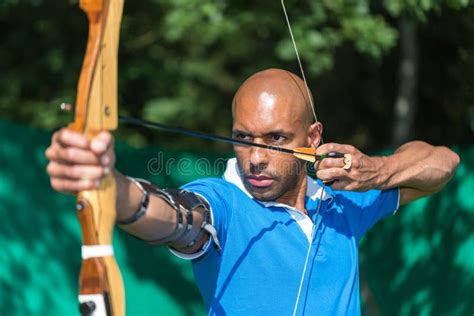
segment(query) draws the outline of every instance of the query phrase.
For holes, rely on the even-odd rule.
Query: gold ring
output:
[[[351,168],[352,164],[352,158],[351,154],[344,154],[344,164],[343,169],[345,170],[349,170]]]

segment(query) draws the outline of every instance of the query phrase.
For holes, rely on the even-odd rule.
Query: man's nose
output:
[[[268,150],[267,150],[263,148],[254,147],[250,148],[250,162],[253,167],[256,168],[261,171],[262,170],[267,166],[268,162]]]

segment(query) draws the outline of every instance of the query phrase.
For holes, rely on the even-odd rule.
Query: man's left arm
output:
[[[433,146],[421,141],[414,141],[405,144],[398,148],[393,155],[381,157],[371,157],[364,154],[353,146],[331,143],[321,145],[317,151],[317,155],[335,151],[350,154],[352,159],[352,166],[346,170],[342,159],[331,158],[323,160],[316,165],[317,177],[324,181],[330,181],[337,180],[330,186],[337,190],[366,191],[372,189],[378,189],[383,190],[398,187],[400,188],[400,204],[402,205],[419,198],[440,191],[453,175],[460,160],[459,156],[448,148],[443,146]]]

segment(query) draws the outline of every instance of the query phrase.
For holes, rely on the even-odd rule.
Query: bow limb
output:
[[[95,136],[102,131],[112,131],[116,129],[118,123],[117,106],[117,64],[120,22],[122,14],[123,0],[80,0],[80,7],[86,13],[89,23],[89,32],[86,51],[79,80],[75,110],[75,120],[69,125],[70,129],[80,132],[91,138]],[[121,274],[113,254],[112,239],[116,216],[116,184],[113,176],[110,172],[101,182],[99,188],[95,190],[83,191],[78,194],[76,208],[81,227],[83,243],[82,250],[82,261],[79,284],[79,292],[80,310],[83,315],[109,315],[120,316],[125,314],[125,306],[124,289]]]

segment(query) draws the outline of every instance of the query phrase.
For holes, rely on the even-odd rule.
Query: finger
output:
[[[81,165],[68,165],[62,164],[55,162],[50,162],[47,167],[47,171],[50,177],[67,179],[70,180],[82,180],[86,179],[88,180],[99,181],[110,172],[110,168],[101,166]]]
[[[338,168],[342,168],[344,165],[344,158],[325,158],[322,160],[320,160],[320,162],[318,166],[318,169],[323,169]]]
[[[91,145],[90,147],[93,152],[99,155],[101,155],[105,153],[108,149],[112,147],[113,143],[113,138],[111,133],[109,132],[101,132],[91,140]]]
[[[56,178],[51,178],[51,185],[54,190],[65,193],[76,194],[80,191],[91,190],[96,189],[100,183],[95,181],[83,179],[85,180],[78,180],[80,181],[66,179]]]
[[[334,143],[327,143],[320,146],[316,149],[316,155],[320,155],[327,154],[331,152],[352,153],[354,153],[354,147],[351,145],[342,144]]]
[[[64,128],[53,134],[53,139],[52,137],[53,144],[57,143],[62,147],[76,147],[84,149],[88,149],[89,145],[89,141],[83,134]]]
[[[368,189],[363,187],[360,182],[348,180],[337,180],[339,181],[335,181],[333,185],[331,185],[331,188],[337,190],[351,191],[358,192],[364,192],[368,190]]]
[[[115,150],[112,142],[111,147],[110,145],[106,153],[101,156],[100,158],[102,165],[111,168],[113,168],[115,164]]]
[[[46,150],[46,157],[51,161],[55,161],[59,163],[68,164],[96,165],[101,165],[100,158],[90,150],[74,147],[62,147],[58,145],[54,145]]]
[[[331,169],[326,169],[318,170],[316,173],[316,177],[321,180],[326,182],[329,181],[338,180],[347,178],[347,173],[344,169],[340,168],[329,168]]]
[[[115,153],[113,143],[113,139],[112,137],[112,142],[110,142],[106,152],[100,156],[100,160],[102,165],[109,168],[113,168],[115,163]]]
[[[54,145],[52,145],[48,147],[45,152],[45,157],[46,155],[47,160],[52,161],[50,160],[55,160],[56,157],[55,153],[56,153]]]
[[[313,168],[314,166],[314,170],[319,170],[321,165],[322,160],[316,160],[314,163]]]
[[[330,184],[330,187],[335,190],[349,190],[350,184],[350,182],[345,180],[337,180]]]

